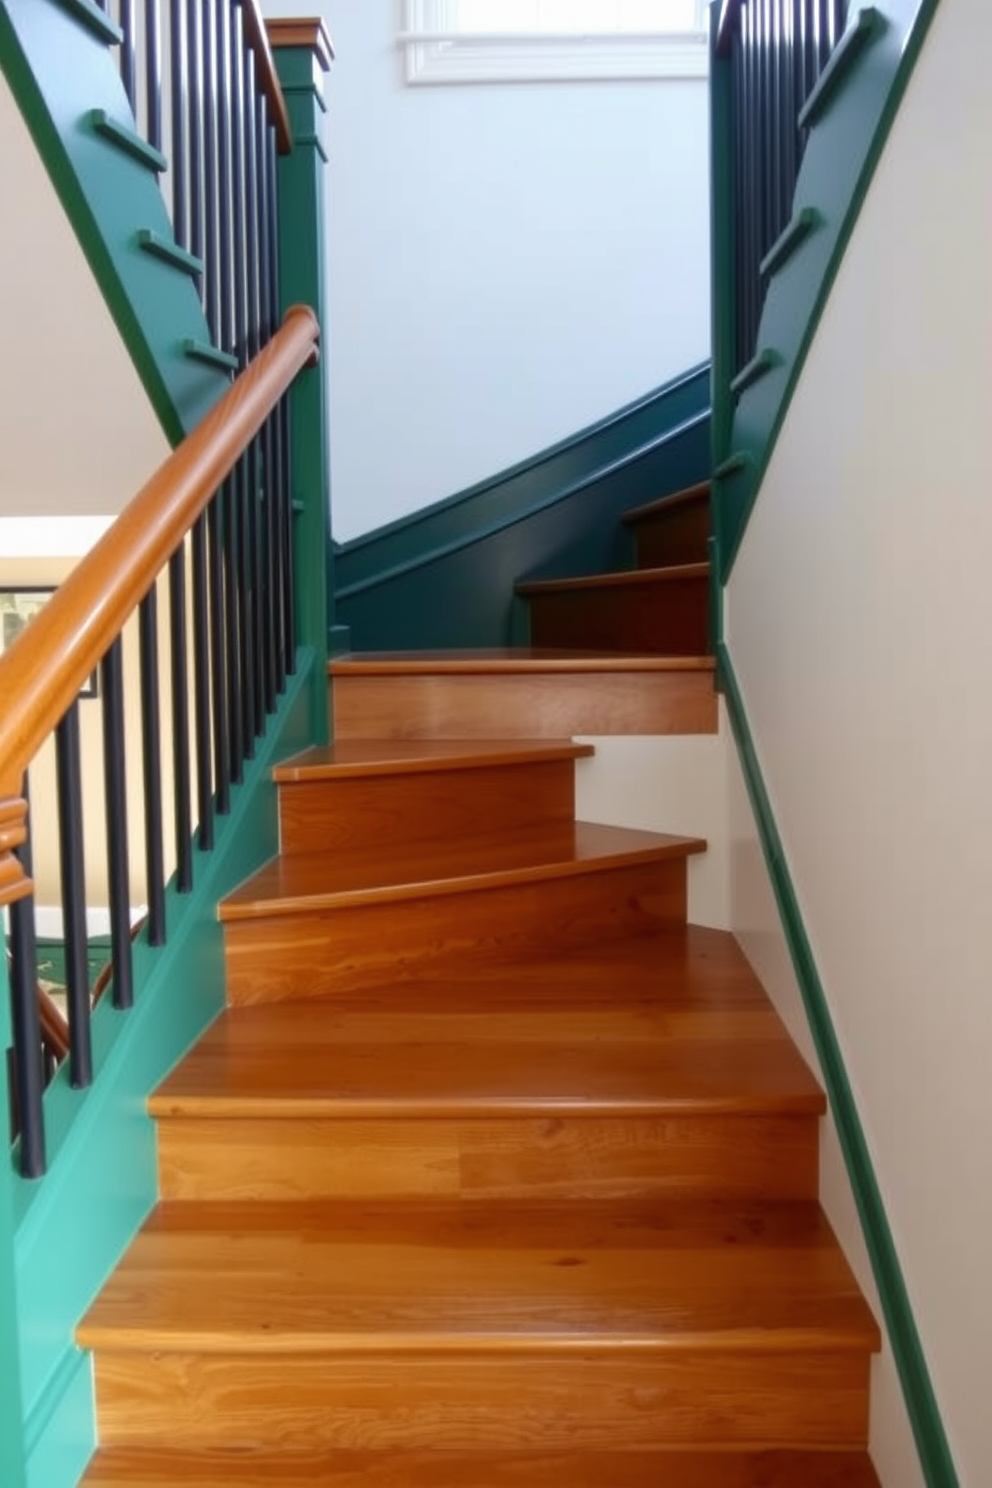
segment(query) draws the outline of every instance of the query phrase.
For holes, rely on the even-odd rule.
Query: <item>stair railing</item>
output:
[[[229,812],[232,792],[294,665],[295,645],[289,444],[282,436],[288,391],[299,371],[316,360],[320,329],[311,310],[297,306],[210,413],[170,456],[0,659],[0,905],[8,908],[13,1043],[10,1056],[19,1122],[19,1166],[24,1177],[41,1177],[46,1166],[43,1090],[46,1041],[39,1014],[29,808],[29,769],[52,734],[56,750],[60,872],[66,948],[70,1081],[79,1087],[93,1079],[86,955],[86,873],[83,840],[79,692],[98,668],[112,956],[111,998],[122,1011],[132,1005],[132,916],[128,781],[139,775],[145,845],[146,935],[153,946],[166,941],[165,840],[162,770],[164,748],[171,754],[173,841],[177,889],[186,893],[193,887],[194,833],[200,850],[212,848],[215,816]],[[141,764],[126,735],[122,632],[135,614],[138,627]],[[169,596],[168,687],[161,687],[157,605],[160,588]],[[163,689],[171,702],[165,717],[159,701]]]
[[[186,353],[223,368],[244,367],[275,329],[278,300],[276,213],[276,156],[292,149],[289,118],[257,0],[97,0],[113,39],[119,43],[120,75],[138,127],[130,140],[112,120],[104,123],[109,138],[157,169],[174,230],[172,243],[145,232],[141,246],[190,273],[199,285],[212,341],[185,346]]]
[[[726,369],[735,381],[752,365],[757,349],[758,330],[772,254],[790,223],[794,193],[808,133],[805,108],[843,32],[847,7],[846,0],[722,0],[714,36],[714,87],[720,66],[729,71],[729,180],[723,181],[725,201],[714,203],[714,254],[717,272],[715,325],[725,319],[730,335]]]

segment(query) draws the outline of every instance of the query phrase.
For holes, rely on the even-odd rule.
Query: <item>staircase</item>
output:
[[[161,1201],[77,1331],[80,1345],[94,1350],[100,1447],[85,1480],[89,1488],[295,1484],[324,1488],[537,1488],[868,1488],[878,1482],[867,1456],[868,1375],[879,1332],[817,1203],[817,1128],[825,1099],[730,935],[686,924],[686,862],[706,845],[697,839],[576,823],[573,773],[591,746],[541,737],[444,738],[448,720],[426,713],[415,737],[342,738],[277,767],[282,853],[221,904],[227,947],[228,1009],[155,1093]],[[683,523],[697,496],[668,504]],[[646,561],[664,568],[664,543]]]

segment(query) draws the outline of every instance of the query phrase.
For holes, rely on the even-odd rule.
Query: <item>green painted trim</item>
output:
[[[202,342],[189,338],[184,338],[182,343],[184,351],[187,356],[202,361],[231,372],[236,372],[240,365],[237,357],[208,342]]]
[[[272,763],[309,744],[309,699],[316,662],[312,653],[300,651],[296,669],[241,784],[234,788],[230,813],[216,822],[216,846],[210,854],[194,847],[194,892],[180,896],[172,883],[167,892],[169,940],[163,948],[151,948],[142,936],[134,947],[136,1002],[130,1013],[118,1013],[105,998],[93,1016],[95,1082],[86,1090],[72,1090],[64,1067],[46,1093],[45,1108],[50,1164],[47,1177],[34,1183],[16,1178],[14,1190],[20,1367],[26,1416],[17,1426],[20,1441],[30,1429],[33,1488],[73,1488],[79,1477],[80,1455],[94,1431],[91,1389],[83,1387],[72,1332],[157,1198],[155,1127],[145,1111],[148,1093],[223,1007],[225,992],[223,934],[216,912],[217,901],[278,848],[277,808]]]
[[[90,121],[96,109],[133,132],[136,122],[123,90],[116,57],[79,24],[77,15],[54,0],[2,0],[0,7],[0,63],[46,169],[166,435],[174,445],[204,417],[230,382],[220,370],[188,359],[181,348],[184,337],[209,342],[209,330],[195,285],[187,275],[162,276],[160,265],[136,244],[136,230],[143,226],[168,239],[173,232],[156,175],[127,151],[112,149]]]
[[[142,249],[175,268],[194,277],[199,277],[204,271],[203,260],[184,249],[172,238],[159,233],[152,229],[138,229],[137,242]]]
[[[782,355],[782,364],[731,403],[728,362],[719,365],[714,352],[714,466],[718,468],[730,451],[748,452],[751,464],[719,492],[713,507],[722,581],[727,580],[839,266],[937,6],[937,0],[888,0],[883,24],[871,29],[871,45],[861,49],[859,65],[848,71],[844,87],[810,133],[796,189],[794,213],[811,206],[820,215],[818,230],[807,237],[804,251],[788,259],[769,282],[759,330],[759,344],[776,346]],[[714,262],[714,327],[719,324],[732,293],[732,259]],[[730,73],[726,64],[714,63],[710,84],[721,110],[729,108]]]
[[[781,363],[781,357],[774,349],[766,347],[759,351],[731,381],[730,388],[733,394],[739,394]]]
[[[738,753],[761,844],[810,1029],[812,1033],[856,1204],[927,1488],[958,1488],[958,1480],[931,1382],[895,1245],[830,1012],[828,1001],[812,951],[760,764],[758,753],[727,644],[721,637],[717,645],[717,661]]]
[[[0,1482],[7,1488],[26,1488],[27,1465],[23,1431],[22,1377],[18,1333],[14,1321],[18,1316],[17,1284],[15,1253],[14,1191],[18,1180],[7,1151],[0,1163],[0,1383]],[[4,923],[0,915],[0,1051],[12,1047],[11,1006]],[[10,1108],[8,1066],[6,1057],[0,1059],[0,1112],[4,1121]]]
[[[94,35],[107,44],[116,46],[123,42],[124,32],[94,0],[57,0],[60,5],[75,19],[80,22]]]
[[[709,363],[702,363],[615,412],[559,442],[477,484],[336,547],[339,584],[350,587],[365,578],[383,573],[418,556],[435,552],[484,525],[516,513],[526,514],[549,491],[604,469],[614,459],[640,447],[709,408]]]
[[[865,46],[885,25],[884,19],[878,9],[870,6],[859,9],[835,48],[798,115],[797,123],[801,129],[813,124],[822,114],[849,75],[853,64]]]
[[[418,553],[407,560],[352,584],[339,584],[335,597],[340,601],[356,596],[391,580],[413,572],[489,539],[582,493],[607,478],[624,472],[648,455],[658,453],[689,430],[708,421],[708,412],[696,417],[606,464],[583,475],[571,483],[549,491],[541,498],[494,521],[466,532],[448,542]],[[416,525],[420,513],[404,520],[411,526]]]
[[[783,265],[822,220],[816,209],[812,207],[804,207],[794,214],[792,218],[761,262],[759,267],[761,275],[770,275]]]
[[[90,120],[94,129],[108,141],[157,174],[164,172],[169,165],[166,156],[135,131],[111,116],[106,109],[96,109],[91,112]]]
[[[753,459],[749,451],[735,451],[714,468],[712,475],[713,481],[721,481],[738,472],[745,469],[753,463]]]
[[[324,743],[330,734],[326,668],[334,576],[330,528],[330,468],[327,422],[327,359],[325,342],[318,363],[300,374],[289,392],[293,517],[292,538],[295,585],[296,636],[317,658],[310,685],[310,732],[313,743]],[[315,143],[318,132],[319,63],[308,48],[276,48],[275,63],[283,90],[302,74],[309,74],[313,86],[285,92],[294,149],[277,160],[279,292],[282,307],[301,302],[312,307],[326,334],[324,211],[325,171],[323,152]]]

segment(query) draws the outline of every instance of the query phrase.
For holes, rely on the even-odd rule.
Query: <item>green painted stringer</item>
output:
[[[228,371],[237,371],[239,364],[238,358],[234,355],[224,351],[211,343],[198,341],[186,337],[183,342],[183,348],[187,356],[203,361]]]
[[[759,267],[761,275],[767,275],[776,271],[796,250],[820,220],[820,215],[815,208],[805,207],[795,214],[761,262]]]
[[[139,134],[111,116],[106,109],[94,109],[91,115],[93,126],[105,139],[157,174],[165,171],[169,165],[164,154],[153,146]]]
[[[879,11],[873,7],[864,7],[857,12],[853,23],[842,36],[798,115],[798,124],[801,129],[809,126],[820,116],[830,101],[837,93],[861,49],[865,46],[874,31],[880,30],[885,21]]]
[[[171,238],[150,229],[145,228],[138,231],[137,240],[141,248],[170,266],[196,278],[204,272],[203,260],[184,249]]]
[[[790,954],[820,1063],[859,1215],[926,1483],[928,1488],[958,1488],[958,1480],[930,1379],[895,1246],[844,1063],[775,820],[727,643],[721,639],[716,646],[717,667],[752,809]]]
[[[96,37],[109,45],[120,45],[123,40],[123,31],[94,0],[58,0],[64,9],[90,31]]]
[[[713,322],[718,341],[714,348],[713,462],[716,471],[735,476],[719,490],[714,508],[722,581],[727,581],[817,327],[939,0],[889,0],[885,14],[866,27],[855,64],[845,71],[843,88],[835,92],[811,131],[796,189],[794,214],[809,209],[817,213],[816,231],[807,233],[803,250],[778,263],[765,296],[758,343],[777,347],[782,363],[741,394],[735,408],[730,386],[730,328],[733,306],[732,257],[714,237]],[[722,224],[723,237],[731,230],[727,197],[732,142],[724,120],[729,108],[729,63],[716,58],[711,79],[714,231]],[[727,456],[747,454],[748,464],[731,468]]]
[[[121,82],[116,55],[79,21],[91,9],[106,20],[99,7],[45,0],[2,0],[0,7],[0,63],[41,158],[166,436],[174,445],[202,419],[230,383],[223,371],[185,356],[182,339],[211,340],[203,308],[190,275],[163,275],[160,263],[138,246],[137,231],[145,227],[167,240],[173,233],[156,175],[130,151],[111,148],[92,123],[95,109],[125,131],[136,132],[136,123]]]
[[[769,347],[758,352],[755,356],[732,380],[730,385],[732,393],[738,393],[754,383],[780,363],[780,359],[775,351]]]

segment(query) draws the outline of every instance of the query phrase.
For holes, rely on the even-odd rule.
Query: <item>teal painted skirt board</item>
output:
[[[513,586],[517,579],[630,566],[631,538],[617,523],[623,510],[707,477],[709,465],[709,369],[707,363],[562,443],[461,494],[339,547],[335,553],[335,623],[350,627],[352,647],[360,651],[504,646],[522,638],[516,634]]]

